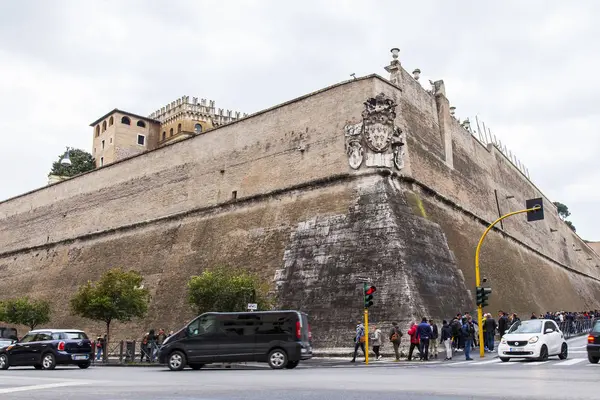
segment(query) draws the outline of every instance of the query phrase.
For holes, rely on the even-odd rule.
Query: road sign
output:
[[[248,311],[255,311],[259,308],[258,307],[257,303],[248,303],[248,306],[247,304]]]
[[[543,220],[544,218],[543,202],[543,198],[536,198],[534,199],[530,199],[526,200],[526,208],[531,209],[537,206],[539,207],[538,209],[529,211],[527,213],[527,221],[530,222],[534,221]]]

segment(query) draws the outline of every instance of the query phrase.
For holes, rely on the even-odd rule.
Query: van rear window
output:
[[[73,340],[77,340],[88,339],[87,335],[85,333],[81,332],[65,332],[66,335],[68,339]]]

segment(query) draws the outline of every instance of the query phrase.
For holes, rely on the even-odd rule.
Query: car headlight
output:
[[[531,343],[536,343],[539,339],[539,337],[537,336],[533,336],[535,337],[530,338],[528,342]]]
[[[505,338],[504,337],[501,339],[501,343],[503,344],[506,344],[507,342]]]

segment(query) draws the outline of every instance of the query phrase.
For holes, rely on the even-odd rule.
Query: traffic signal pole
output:
[[[480,274],[479,257],[480,249],[484,240],[488,233],[497,223],[506,218],[515,215],[535,211],[542,208],[538,205],[534,206],[534,207],[509,213],[500,217],[491,224],[484,232],[479,241],[476,249],[475,258],[476,288],[480,286]],[[480,351],[480,357],[484,358],[484,353],[483,325],[483,307],[480,303],[478,306],[479,345]]]
[[[365,364],[368,365],[369,357],[369,336],[368,315],[368,310],[366,307],[364,310],[364,317],[365,337]]]

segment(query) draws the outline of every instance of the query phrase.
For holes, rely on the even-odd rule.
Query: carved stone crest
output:
[[[363,163],[368,167],[384,167],[402,169],[404,165],[404,142],[401,129],[393,125],[396,117],[395,109],[397,106],[394,100],[382,93],[364,103],[365,109],[362,113],[362,122],[345,126],[346,150],[350,167],[357,170]]]

